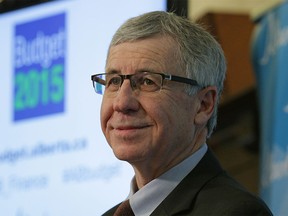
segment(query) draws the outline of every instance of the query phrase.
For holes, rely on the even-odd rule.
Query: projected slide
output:
[[[75,0],[71,1],[56,1],[11,12],[0,15],[0,73],[1,77],[0,94],[0,202],[0,216],[96,216],[121,201],[129,194],[129,183],[133,175],[133,171],[129,164],[116,160],[101,131],[99,116],[101,97],[94,92],[90,78],[91,74],[103,72],[104,68],[108,45],[115,30],[128,18],[151,10],[166,10],[166,0],[153,1],[141,0],[137,1],[121,0],[96,1],[92,0]]]

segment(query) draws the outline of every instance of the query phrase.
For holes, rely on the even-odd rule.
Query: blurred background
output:
[[[99,214],[128,195],[128,188],[119,188],[120,182],[129,182],[133,173],[128,165],[115,160],[100,130],[98,119],[101,98],[94,94],[90,80],[91,74],[103,71],[108,43],[115,29],[129,17],[153,10],[165,10],[177,13],[203,25],[219,42],[223,47],[228,64],[227,75],[223,96],[220,104],[217,129],[208,142],[226,170],[252,192],[262,197],[276,215],[287,215],[288,189],[288,139],[286,134],[288,129],[288,97],[285,89],[288,84],[288,2],[283,0],[199,0],[119,1],[113,0],[105,2],[88,0],[41,0],[0,0],[0,73],[4,82],[0,95],[2,111],[0,115],[1,142],[0,147],[0,206],[5,216],[20,215],[88,215]],[[57,49],[58,53],[47,56],[37,53],[46,49]],[[99,194],[105,194],[98,205],[93,202],[99,200]],[[50,39],[52,45],[43,46],[34,44],[49,43]],[[116,190],[119,191],[112,197],[108,195]],[[51,61],[48,65],[43,65],[43,61]],[[33,53],[39,57],[33,59]],[[75,208],[74,203],[80,204]],[[36,202],[38,207],[34,208]]]

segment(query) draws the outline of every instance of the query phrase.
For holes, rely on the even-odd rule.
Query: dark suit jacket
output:
[[[272,215],[272,214],[264,202],[260,199],[250,193],[224,171],[221,167],[218,161],[209,149],[207,152],[198,164],[180,183],[163,201],[154,211],[150,216],[169,216],[174,215],[183,216],[187,215],[194,216],[229,216],[249,216]],[[113,213],[118,206],[117,205],[102,215],[105,216],[113,215]]]

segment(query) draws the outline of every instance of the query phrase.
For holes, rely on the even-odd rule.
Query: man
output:
[[[95,90],[99,93],[103,93],[103,98],[101,110],[101,126],[104,134],[117,159],[129,162],[133,167],[135,174],[131,184],[131,191],[128,199],[131,206],[130,215],[214,215],[272,215],[263,201],[248,192],[234,180],[225,173],[209,149],[206,143],[216,124],[217,112],[217,106],[223,87],[223,82],[225,78],[226,64],[222,49],[210,34],[197,25],[171,13],[157,11],[149,13],[130,19],[119,28],[112,39],[109,49],[106,64],[106,73],[93,75],[92,79]],[[107,211],[104,215],[113,215],[119,205]],[[114,215],[127,215],[124,213],[117,213]]]

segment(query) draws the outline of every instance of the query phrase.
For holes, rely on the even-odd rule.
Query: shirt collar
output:
[[[131,182],[130,191],[129,197],[131,206],[135,215],[147,216],[151,214],[156,208],[172,191],[182,180],[186,175],[192,171],[205,154],[208,148],[206,143],[194,153],[183,161],[166,172],[159,177],[153,180],[147,184],[138,191],[135,190],[137,189],[136,184],[135,178],[134,176]]]

